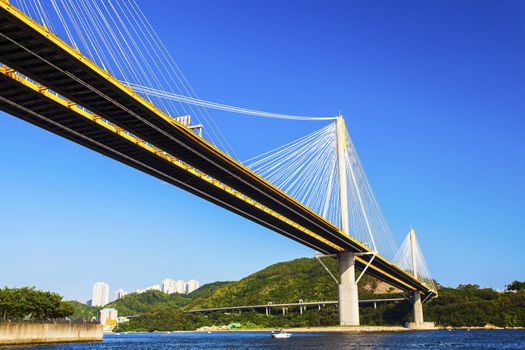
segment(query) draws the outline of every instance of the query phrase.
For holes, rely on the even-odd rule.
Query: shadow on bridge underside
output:
[[[188,191],[318,251],[333,254],[341,251],[370,252],[367,247],[342,233],[339,229],[204,140],[187,128],[166,115],[41,26],[4,1],[0,0],[0,61],[3,65],[0,76],[0,108],[11,114]],[[377,278],[405,291],[418,290],[426,296],[436,293],[422,283],[381,256],[376,256],[367,272]],[[371,256],[356,257],[357,268],[364,268]]]

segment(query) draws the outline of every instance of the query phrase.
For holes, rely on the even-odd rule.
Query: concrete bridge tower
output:
[[[421,298],[421,295],[419,291],[413,291],[413,300],[414,322],[416,328],[420,328],[424,324],[423,315],[423,310]],[[410,245],[410,249],[412,261],[412,266],[413,276],[418,280],[417,271],[417,261],[416,256],[417,252],[415,231],[411,228],[409,232]]]
[[[418,291],[413,291],[413,304],[414,322],[410,322],[408,326],[412,329],[433,329],[435,326],[434,322],[425,322],[423,315],[423,307],[421,297],[421,293]],[[411,265],[412,271],[414,278],[419,280],[421,276],[419,272],[420,266],[418,266],[418,257],[421,253],[418,247],[417,242],[415,231],[411,229],[408,236],[411,261]]]
[[[338,254],[338,266],[340,278],[338,287],[339,311],[339,322],[341,326],[352,326],[359,325],[359,305],[358,290],[355,275],[355,255],[351,252],[342,252]],[[336,121],[337,145],[338,172],[339,180],[339,196],[341,229],[345,234],[349,235],[349,221],[346,167],[346,148],[347,150],[346,130],[343,117],[339,115]]]

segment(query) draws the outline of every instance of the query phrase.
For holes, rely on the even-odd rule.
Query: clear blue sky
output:
[[[379,200],[399,244],[411,225],[415,228],[433,276],[444,285],[471,283],[498,288],[515,279],[525,279],[525,231],[522,225],[525,208],[525,25],[525,4],[521,1],[303,1],[147,1],[142,1],[142,7],[199,95],[208,100],[285,113],[313,115],[335,114],[341,110]],[[203,282],[238,279],[270,264],[313,254],[311,250],[155,179],[0,112],[0,212],[1,256],[0,284],[11,286],[31,285],[60,292],[68,298],[88,299],[94,281],[108,281],[112,289],[123,288],[129,290],[157,283],[164,277],[187,279],[195,278]],[[221,114],[216,121],[243,160],[322,127],[323,123],[277,121]]]

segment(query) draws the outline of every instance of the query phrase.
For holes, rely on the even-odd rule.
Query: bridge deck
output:
[[[213,146],[182,125],[178,124],[65,43],[3,0],[0,1],[0,62],[10,67],[99,116],[134,135],[134,139],[124,139],[122,132],[109,130],[93,120],[81,120],[83,109],[75,110],[67,100],[58,101],[37,91],[4,73],[1,82],[3,99],[0,107],[7,112],[184,189],[323,253],[336,253],[340,251],[369,252],[367,247],[342,233],[339,229]],[[368,273],[403,290],[418,290],[427,296],[433,293],[428,287],[382,257],[377,255],[369,269]],[[363,268],[370,257],[364,256],[356,259],[358,268]],[[146,143],[151,145],[153,149],[143,148]],[[164,153],[169,154],[168,161]]]
[[[337,305],[340,303],[337,301],[320,301],[316,302],[290,303],[266,304],[223,307],[200,309],[195,309],[186,311],[189,313],[202,313],[217,312],[226,311],[249,310],[263,309],[270,308],[296,307],[317,306],[333,305]],[[390,302],[398,302],[406,300],[406,298],[381,298],[379,299],[360,299],[359,302],[361,304],[373,303]]]
[[[140,146],[138,140],[127,134],[118,135],[116,128],[110,128],[108,124],[100,122],[96,123],[96,116],[86,112],[78,107],[69,105],[67,100],[62,99],[45,90],[39,90],[38,85],[32,83],[13,73],[8,73],[7,67],[0,67],[0,109],[40,127],[71,140],[91,149],[186,190],[236,213],[242,215],[284,235],[310,247],[322,251],[328,251],[332,248],[292,227],[288,224],[266,212],[260,210],[237,196],[229,194],[219,187],[175,164],[167,158],[160,157],[152,151]]]

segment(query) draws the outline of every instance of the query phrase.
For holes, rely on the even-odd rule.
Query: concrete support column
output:
[[[415,291],[413,295],[414,299],[413,306],[414,316],[414,320],[416,327],[416,328],[420,328],[424,323],[423,314],[423,309],[422,305],[421,296],[419,292]]]
[[[339,294],[339,324],[342,326],[355,326],[359,325],[359,304],[357,283],[355,281],[355,261],[354,254],[350,252],[343,252],[338,254],[338,261],[340,278],[340,282],[338,290]]]
[[[413,303],[414,319],[415,327],[418,328],[422,326],[424,322],[423,317],[423,310],[420,293],[416,290],[413,294]],[[412,228],[409,232],[411,252],[413,275],[418,280],[418,270],[416,252],[417,252],[416,239],[415,231]]]

